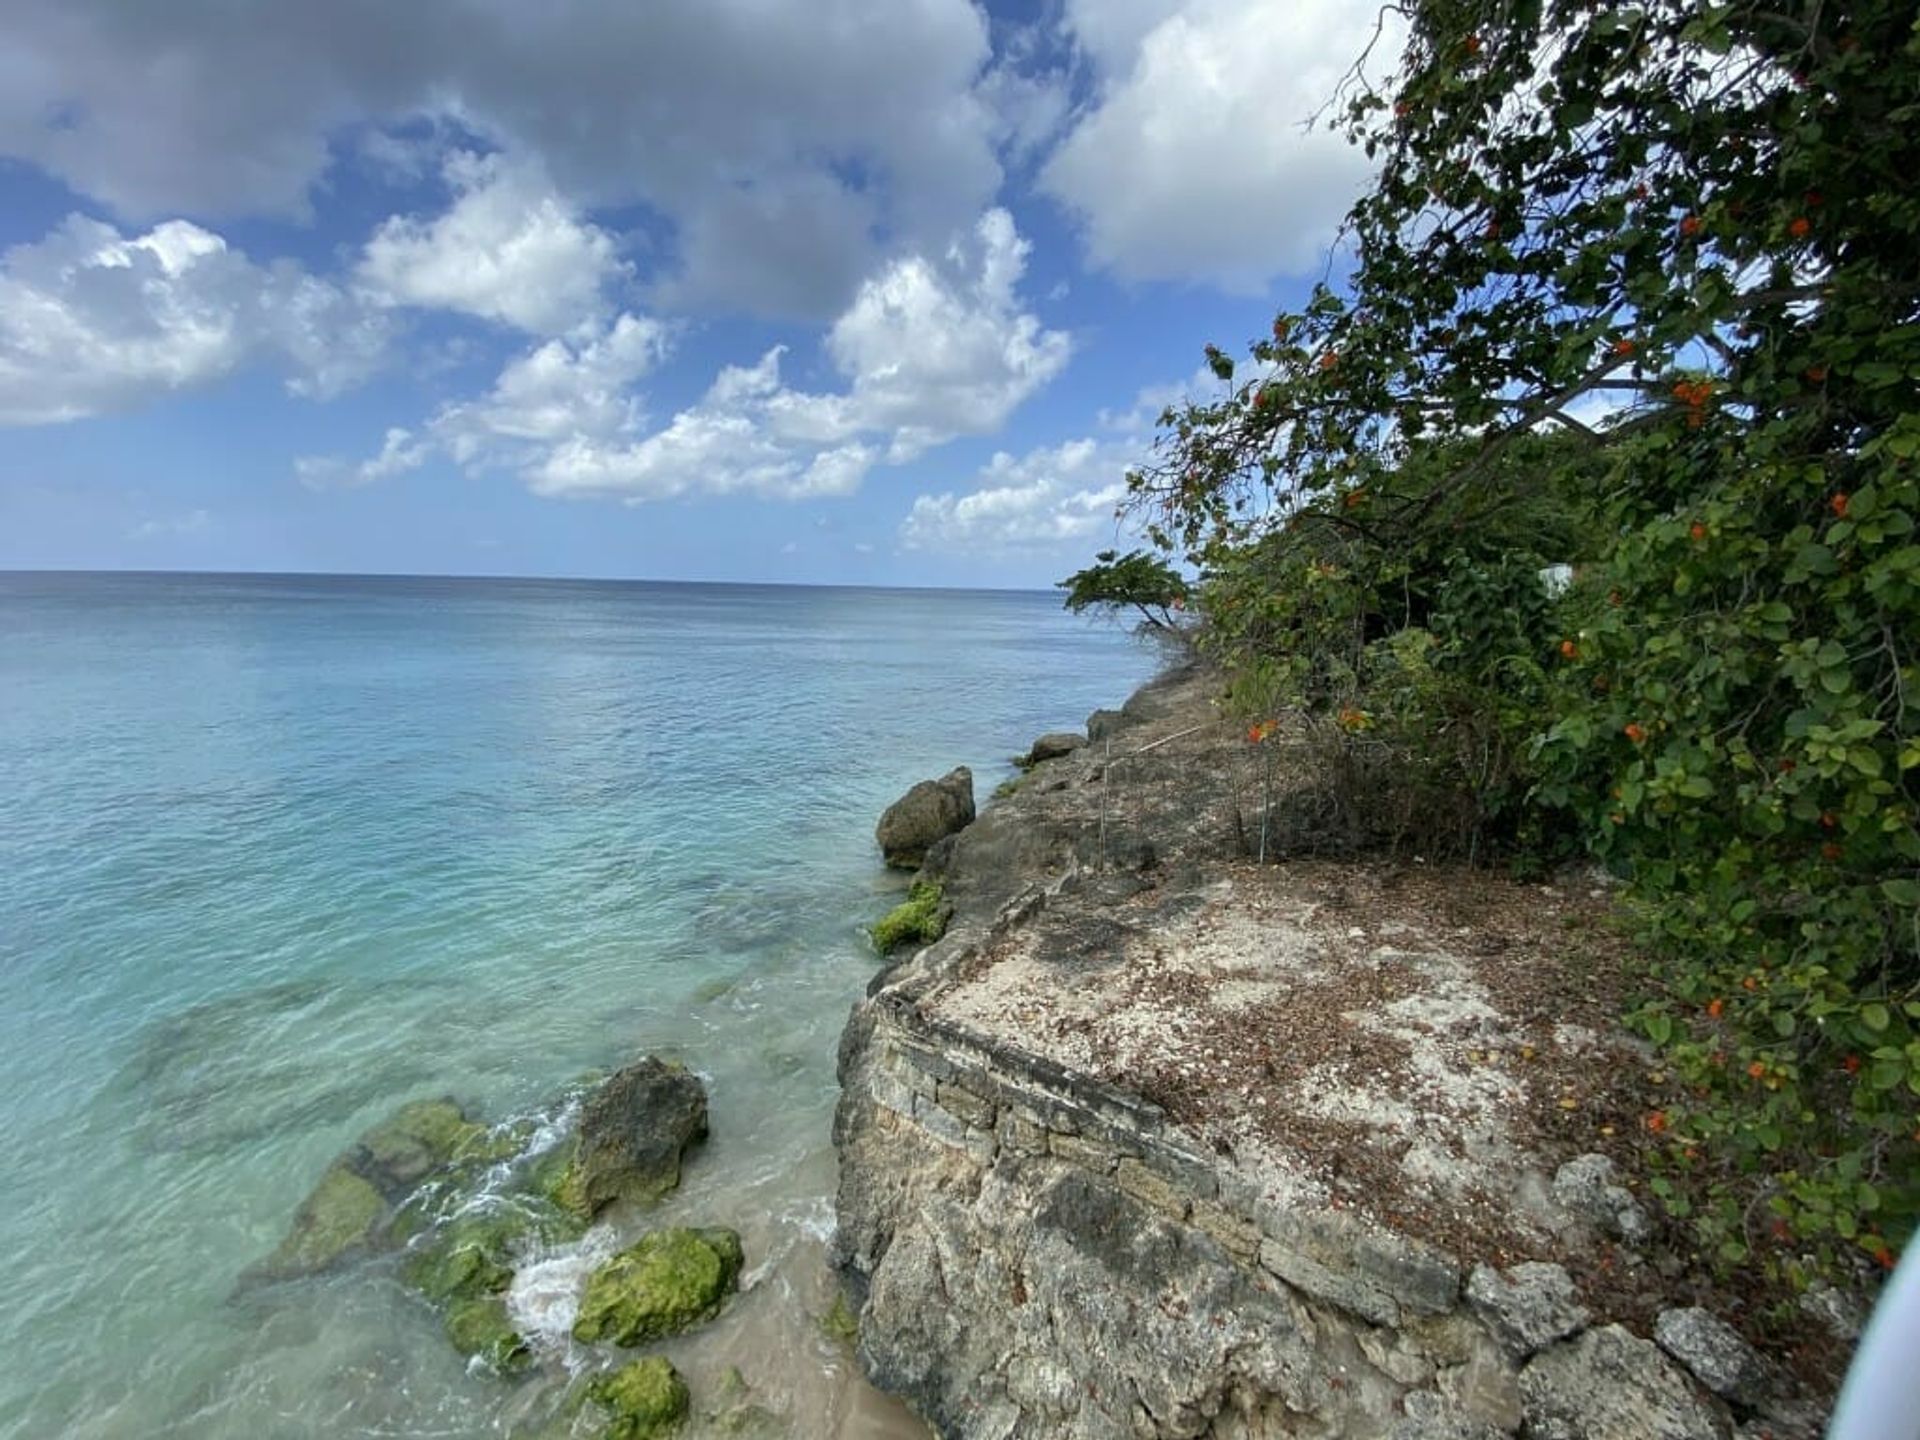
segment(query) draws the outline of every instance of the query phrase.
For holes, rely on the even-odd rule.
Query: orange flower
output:
[[[1689,536],[1696,542],[1704,540],[1707,535],[1707,528],[1700,522],[1696,521],[1689,526]]]
[[[1885,1269],[1890,1270],[1894,1268],[1895,1258],[1892,1252],[1883,1241],[1871,1252],[1874,1259]]]
[[[1750,992],[1757,990],[1758,986],[1758,981],[1756,977],[1749,975],[1742,980],[1742,984],[1743,988]]]
[[[1625,357],[1633,355],[1637,347],[1634,341],[1629,338],[1623,337],[1616,340],[1611,347],[1613,355],[1620,357]]]
[[[1259,744],[1265,739],[1265,733],[1263,726],[1258,723],[1248,728],[1247,735],[1248,743]]]
[[[1803,238],[1809,234],[1811,229],[1811,223],[1806,217],[1802,216],[1794,219],[1789,225],[1788,229],[1791,236],[1797,239]]]
[[[1844,518],[1848,512],[1850,504],[1850,498],[1845,492],[1834,494],[1829,503],[1829,508],[1836,517]]]
[[[1830,811],[1821,812],[1819,819],[1820,827],[1827,830],[1833,830],[1837,824],[1837,817]]]
[[[1828,862],[1836,862],[1841,859],[1844,853],[1843,849],[1838,843],[1828,842],[1821,847],[1821,857]]]
[[[1862,1065],[1861,1057],[1857,1054],[1850,1053],[1843,1058],[1842,1065],[1843,1070],[1850,1075],[1858,1073]]]
[[[1470,56],[1475,56],[1481,51],[1483,42],[1478,34],[1469,34],[1464,41],[1466,53]]]
[[[1632,743],[1637,744],[1643,743],[1647,737],[1647,732],[1639,724],[1630,722],[1623,727],[1623,733]]]
[[[1825,366],[1811,366],[1804,371],[1805,378],[1811,383],[1816,384],[1824,383],[1829,372]]]
[[[1367,502],[1368,496],[1367,490],[1363,487],[1350,492],[1343,497],[1343,504],[1345,508],[1351,510],[1359,507]]]
[[[1757,1080],[1763,1078],[1766,1073],[1766,1067],[1763,1062],[1756,1060],[1747,1067],[1747,1072],[1751,1078]]]
[[[1724,1000],[1717,997],[1710,1001],[1706,1009],[1707,1015],[1711,1018],[1719,1018],[1723,1012],[1724,1006]]]
[[[1696,236],[1702,227],[1702,223],[1699,217],[1690,214],[1681,220],[1679,227],[1681,235],[1688,237]]]
[[[1789,758],[1782,757],[1777,763],[1777,769],[1779,773],[1786,774],[1794,772],[1797,768],[1797,762]]]
[[[1562,657],[1568,660],[1576,659],[1579,653],[1577,643],[1571,639],[1565,639],[1560,643],[1559,650]]]
[[[1318,363],[1318,368],[1324,371],[1333,368],[1337,363],[1338,359],[1337,352],[1327,351],[1320,356]]]
[[[1668,1121],[1663,1111],[1655,1110],[1648,1115],[1645,1122],[1647,1128],[1654,1133],[1660,1133],[1667,1128]]]

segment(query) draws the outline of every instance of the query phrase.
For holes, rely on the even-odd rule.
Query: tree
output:
[[[1375,584],[1384,556],[1423,551],[1443,575],[1481,534],[1544,502],[1581,510],[1582,582],[1558,614],[1565,633],[1529,637],[1554,679],[1531,736],[1530,805],[1574,817],[1595,850],[1627,873],[1664,959],[1640,1016],[1697,1102],[1657,1118],[1676,1167],[1707,1167],[1716,1195],[1702,1222],[1729,1264],[1770,1241],[1833,1257],[1847,1244],[1886,1259],[1920,1214],[1920,737],[1915,724],[1920,634],[1920,400],[1920,32],[1910,0],[1642,0],[1415,0],[1401,70],[1383,92],[1351,79],[1338,113],[1381,168],[1346,227],[1354,271],[1250,346],[1252,379],[1210,346],[1223,397],[1166,414],[1154,461],[1129,479],[1154,541],[1220,576],[1262,574],[1302,592],[1296,561],[1337,539],[1345,558],[1312,576],[1319,587]],[[1513,463],[1546,432],[1573,438],[1583,462]],[[1467,637],[1464,654],[1491,668],[1519,642]],[[1273,640],[1244,632],[1229,660],[1251,668]]]
[[[1055,587],[1067,590],[1065,608],[1077,614],[1092,606],[1115,611],[1131,609],[1141,615],[1144,627],[1169,633],[1175,629],[1174,612],[1185,606],[1190,591],[1186,581],[1168,563],[1144,551],[1134,550],[1123,556],[1113,549],[1098,553],[1095,565],[1079,570]]]

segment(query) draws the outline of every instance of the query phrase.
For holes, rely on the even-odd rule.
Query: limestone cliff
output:
[[[1213,711],[1209,677],[1188,670],[1095,717],[1092,742],[1037,764],[1016,792],[927,856],[955,915],[944,938],[878,978],[842,1037],[837,1264],[859,1314],[861,1363],[950,1437],[1539,1436],[1692,1437],[1815,1433],[1820,1409],[1721,1319],[1662,1291],[1661,1234],[1633,1191],[1626,1135],[1644,1104],[1645,1059],[1609,1028],[1618,999],[1585,892],[1433,874],[1416,863],[1252,865],[1244,858],[1250,829],[1273,799],[1271,763]]]

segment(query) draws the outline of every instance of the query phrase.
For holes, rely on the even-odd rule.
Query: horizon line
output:
[[[74,576],[308,579],[407,580],[453,580],[614,585],[676,585],[722,587],[785,588],[891,591],[907,590],[940,593],[1045,595],[1060,587],[1037,588],[1001,586],[930,585],[813,581],[661,578],[657,577],[449,572],[254,570],[178,568],[172,569],[72,567],[54,566],[32,567],[0,566],[0,576]]]

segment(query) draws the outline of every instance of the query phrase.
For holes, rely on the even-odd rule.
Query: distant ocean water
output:
[[[813,1320],[830,1298],[823,1247],[831,1226],[833,1057],[839,1026],[876,966],[861,930],[896,892],[871,843],[876,813],[912,781],[971,763],[982,802],[1025,740],[1116,701],[1153,670],[1154,657],[1120,631],[1067,617],[1050,594],[395,578],[0,574],[0,1258],[0,1437],[447,1437],[503,1435],[549,1408],[566,1378],[558,1359],[520,1385],[469,1373],[443,1340],[438,1317],[378,1264],[235,1296],[240,1271],[270,1250],[329,1159],[404,1100],[450,1092],[490,1120],[541,1114],[574,1077],[650,1050],[678,1055],[708,1079],[714,1135],[664,1216],[737,1227],[747,1242],[750,1288],[719,1323],[668,1348],[697,1391],[735,1364],[798,1438],[915,1434],[904,1415],[866,1390]],[[548,1279],[564,1296],[586,1260],[558,1253]]]

